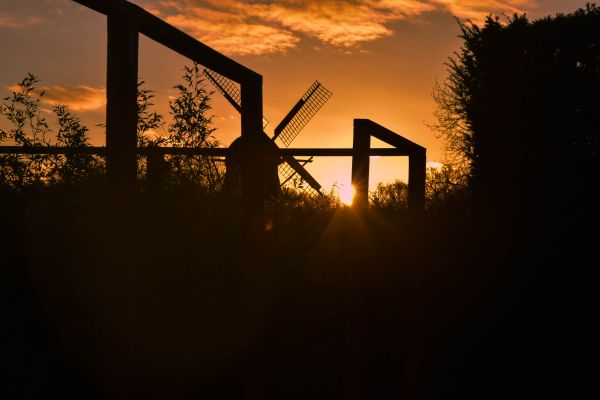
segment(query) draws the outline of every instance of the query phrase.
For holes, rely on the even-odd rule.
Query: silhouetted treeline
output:
[[[594,193],[599,158],[600,107],[600,7],[589,5],[572,13],[531,21],[525,16],[516,15],[503,22],[490,16],[481,27],[468,23],[461,25],[464,44],[448,65],[449,78],[435,90],[439,131],[446,139],[451,160],[469,170],[472,210],[460,236],[466,243],[455,242],[450,266],[462,265],[456,284],[472,280],[482,296],[477,302],[479,306],[465,314],[464,325],[456,330],[453,357],[463,362],[462,367],[445,365],[445,379],[462,369],[462,376],[451,379],[456,391],[483,392],[482,398],[511,397],[540,397],[552,393],[580,392],[584,387],[573,383],[586,372],[579,368],[581,357],[590,344],[588,316],[592,309],[590,260],[596,259],[597,234],[588,231],[599,220]]]
[[[525,207],[530,211],[543,207],[543,212],[560,212],[586,201],[596,175],[594,165],[598,162],[600,120],[600,9],[593,4],[573,13],[531,21],[525,16],[515,15],[504,24],[489,16],[483,27],[462,23],[463,48],[449,64],[449,79],[437,91],[439,128],[447,140],[452,155],[462,158],[471,166],[472,188],[483,201],[516,210]]]

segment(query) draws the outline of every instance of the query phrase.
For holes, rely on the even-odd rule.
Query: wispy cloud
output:
[[[65,85],[55,85],[53,86],[40,86],[36,87],[35,93],[39,95],[43,93],[41,97],[41,102],[49,106],[60,105],[67,105],[71,110],[83,112],[90,111],[95,111],[103,108],[106,103],[106,92],[105,88],[100,88],[84,85],[71,86]],[[15,85],[10,85],[8,89],[15,92],[20,90],[19,86]]]
[[[537,6],[540,0],[281,0],[277,1],[267,0],[133,0],[148,10],[211,46],[228,54],[263,54],[284,52],[296,46],[300,41],[302,35],[314,38],[324,43],[343,48],[349,48],[393,34],[389,22],[414,18],[433,11],[440,11],[450,13],[460,18],[480,22],[489,14],[509,14],[528,11]]]
[[[538,4],[538,0],[432,0],[442,8],[460,18],[469,19],[475,22],[480,22],[484,20],[488,14],[492,14],[496,15],[505,14],[510,15],[516,13],[522,13],[536,8]]]
[[[298,1],[280,2],[256,7],[256,14],[267,21],[278,23],[295,32],[300,32],[319,39],[323,42],[342,47],[350,47],[359,43],[371,41],[384,36],[388,36],[393,33],[385,24],[390,21],[403,19],[433,10],[432,6],[417,0],[350,1],[344,0],[309,1]]]
[[[86,7],[78,4],[71,0],[4,0],[0,2],[0,29],[7,30],[7,29],[40,28],[54,28],[59,27],[63,29],[71,23],[73,19],[80,18],[81,12],[86,12]]]
[[[67,86],[56,85],[48,87],[40,87],[40,90],[44,90],[43,102],[47,104],[65,104],[70,107],[73,111],[95,111],[104,107],[106,103],[106,92],[104,88],[91,87],[86,85]]]
[[[136,2],[150,11],[209,45],[228,54],[260,54],[284,52],[296,46],[300,40],[299,34],[303,34],[334,46],[347,47],[391,35],[392,31],[386,26],[387,22],[410,17],[432,10],[436,7],[422,0],[285,0],[277,1],[243,0],[137,0]]]
[[[13,15],[12,13],[4,12],[0,11],[0,28],[18,29],[40,24],[43,20],[42,18],[34,16],[27,16]]]
[[[299,39],[291,32],[276,26],[250,21],[242,15],[197,7],[193,7],[185,13],[165,16],[165,20],[218,50],[230,54],[238,54],[242,55],[284,52],[298,43]]]

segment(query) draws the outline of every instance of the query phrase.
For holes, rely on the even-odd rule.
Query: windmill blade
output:
[[[292,172],[289,174],[281,174],[286,178],[281,182],[281,186],[283,186],[293,178],[295,177],[296,173],[290,166],[289,169]],[[312,156],[305,160],[297,160],[303,168],[307,163],[311,163],[314,157],[312,157]],[[288,168],[288,167],[284,165],[284,167]]]
[[[212,70],[205,68],[203,72],[206,77],[234,108],[241,114],[242,111],[241,106],[241,96],[240,85],[237,83]],[[263,117],[263,130],[268,125],[269,121]]]
[[[312,85],[274,130],[273,142],[278,138],[287,148],[300,132],[332,95],[332,93],[316,80]]]
[[[301,164],[292,162],[283,161],[279,166],[279,173],[281,177],[281,187],[285,186],[288,182],[292,181],[296,177],[300,177],[301,181],[299,185],[294,185],[295,189],[305,193],[312,197],[315,197],[323,195],[320,189],[321,187]],[[297,162],[292,156],[291,158]],[[292,167],[293,164],[295,168]]]
[[[237,111],[241,113],[241,93],[239,85],[235,82],[229,79],[214,71],[205,68],[203,72],[208,79],[216,88]]]
[[[306,182],[315,190],[320,193],[321,186],[299,162],[292,156],[283,156],[282,159]]]
[[[281,179],[282,185],[289,181],[297,175],[309,186],[298,188],[309,194],[314,195],[322,195],[321,186],[304,167],[301,163],[292,156],[286,155],[281,156],[282,163],[279,166],[279,172],[283,179]],[[269,141],[274,150],[278,150],[278,146],[273,141]]]

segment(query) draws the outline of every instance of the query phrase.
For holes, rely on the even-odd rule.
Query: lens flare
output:
[[[350,185],[350,186],[345,187],[340,191],[340,195],[339,196],[342,203],[348,206],[351,206],[353,202],[355,194],[355,190],[354,186]]]

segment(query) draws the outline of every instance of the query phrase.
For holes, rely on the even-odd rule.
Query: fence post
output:
[[[264,182],[262,170],[265,155],[261,140],[263,118],[262,107],[262,77],[257,75],[255,79],[249,79],[241,84],[241,105],[242,109],[241,116],[242,140],[244,144],[241,156],[241,171],[243,211],[246,226],[251,230],[253,236],[261,233],[264,228],[265,219],[264,210]]]
[[[118,341],[124,346],[124,350],[118,356],[120,366],[110,373],[109,397],[118,395],[123,398],[137,398],[139,375],[138,356],[133,345],[139,339],[137,323],[137,308],[138,278],[134,244],[135,230],[134,196],[136,187],[137,161],[136,149],[137,141],[137,111],[138,31],[134,22],[121,15],[108,14],[107,21],[108,34],[107,41],[107,83],[106,134],[106,169],[109,193],[106,257],[107,261],[105,266],[114,277],[112,285],[120,299],[119,316],[129,322],[118,334]]]
[[[116,193],[125,193],[134,191],[136,182],[137,160],[136,156],[137,106],[138,54],[138,31],[131,21],[116,15],[109,15],[107,19],[108,28],[107,49],[107,103],[106,118],[107,176],[109,184]]]
[[[408,207],[409,205],[409,212],[414,215],[420,215],[425,210],[425,193],[426,171],[426,149],[417,151],[413,151],[409,156]]]
[[[249,344],[244,354],[241,375],[243,391],[242,399],[261,399],[267,396],[267,347],[262,322],[266,317],[267,304],[269,297],[269,279],[264,269],[264,240],[265,224],[263,167],[265,152],[262,140],[262,77],[257,75],[255,79],[248,79],[241,83],[242,131],[240,146],[235,150],[239,152],[242,194],[243,228],[245,232],[241,249],[244,262],[243,270],[241,334],[244,341]]]
[[[355,195],[353,201],[353,205],[358,208],[368,208],[369,165],[370,134],[364,120],[354,119],[353,146],[352,169],[352,176],[351,180],[355,190]]]

